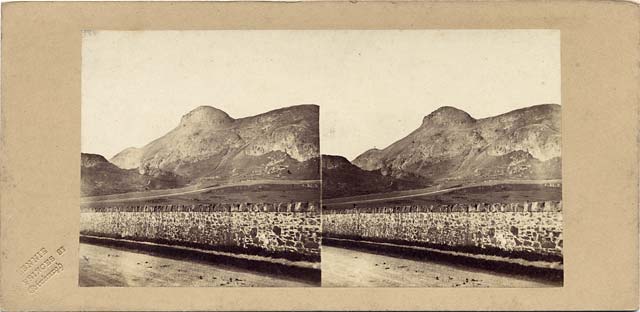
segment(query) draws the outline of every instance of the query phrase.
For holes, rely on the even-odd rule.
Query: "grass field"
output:
[[[189,204],[230,202],[283,202],[300,201],[307,202],[311,201],[320,202],[320,183],[316,181],[295,181],[291,183],[282,183],[285,181],[252,181],[255,183],[248,183],[220,186],[212,186],[201,188],[193,187],[169,190],[130,193],[83,198],[82,205],[96,207],[120,204],[135,205],[162,204]]]
[[[362,196],[328,200],[323,201],[323,205],[332,208],[353,207],[354,204],[358,206],[400,205],[457,204],[487,203],[498,202],[503,203],[533,201],[562,200],[562,188],[549,186],[544,183],[533,183],[533,181],[505,181],[495,182],[468,185],[470,186],[453,185],[434,187],[424,189],[380,194],[374,194]]]
[[[82,205],[89,205],[94,207],[118,204],[140,205],[151,204],[191,204],[225,202],[288,202],[292,201],[319,202],[321,197],[320,182],[315,180],[283,181],[266,181],[250,181],[224,185],[193,186],[177,189],[148,191],[90,197],[84,197],[80,200]],[[355,204],[362,206],[387,204],[392,205],[457,204],[475,203],[539,201],[562,200],[562,191],[561,187],[548,186],[548,183],[560,183],[560,180],[531,181],[526,180],[514,181],[488,181],[464,185],[459,182],[454,182],[421,189],[374,194],[323,200],[323,205],[329,207],[351,207]]]

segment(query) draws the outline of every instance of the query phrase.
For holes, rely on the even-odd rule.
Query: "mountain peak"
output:
[[[209,106],[199,106],[188,113],[181,118],[180,126],[184,126],[194,124],[200,124],[216,126],[222,126],[231,123],[234,119],[230,117],[227,113],[219,109]]]
[[[444,106],[439,108],[423,118],[423,122],[422,125],[436,124],[439,125],[447,125],[464,124],[476,121],[466,112],[451,106]]]
[[[519,179],[544,177],[554,179],[560,175],[560,145],[561,141],[560,106],[552,104],[543,104],[518,109],[499,115],[476,120],[464,111],[451,107],[441,107],[425,117],[421,127],[380,151],[369,150],[355,158],[352,163],[364,170],[379,170],[384,175],[400,178],[410,175],[417,175],[429,183],[436,181],[451,179],[466,179],[470,181],[476,179],[512,178]]]
[[[222,110],[209,106],[200,106],[183,115],[178,126],[162,136],[139,148],[129,148],[119,153],[110,160],[121,169],[137,169],[138,173],[148,176],[168,172],[194,183],[205,178],[215,179],[220,181],[260,179],[268,178],[281,179],[315,179],[319,173],[317,169],[319,143],[318,126],[318,107],[314,105],[303,105],[276,109],[257,115],[234,119]]]

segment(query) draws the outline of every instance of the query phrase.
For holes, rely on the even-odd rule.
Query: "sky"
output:
[[[423,117],[442,106],[454,106],[477,118],[489,117],[527,106],[546,103],[560,103],[560,32],[556,30],[223,30],[215,31],[83,31],[82,65],[82,152],[97,153],[109,158],[127,147],[141,147],[176,127],[182,115],[203,104],[221,109],[234,118],[251,116],[278,108],[301,104],[316,104],[320,106],[320,135],[321,153],[344,156],[351,160],[371,147],[383,148],[402,138],[420,126]]]

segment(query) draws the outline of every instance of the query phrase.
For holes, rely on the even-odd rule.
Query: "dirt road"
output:
[[[503,287],[560,287],[560,284],[518,276],[514,276],[458,266],[426,261],[411,260],[342,248],[322,246],[322,287]]]
[[[92,286],[124,287],[129,286],[157,287],[180,286],[203,287],[309,287],[313,285],[304,281],[268,275],[217,265],[165,258],[152,255],[81,243],[80,248],[80,264],[79,285],[83,287]]]

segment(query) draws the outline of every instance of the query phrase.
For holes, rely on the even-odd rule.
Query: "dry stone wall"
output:
[[[81,234],[97,236],[120,238],[217,250],[285,258],[297,260],[320,261],[320,213],[317,203],[295,203],[267,203],[253,204],[249,203],[188,205],[149,205],[137,206],[123,205],[93,208],[89,206],[81,208]]]
[[[330,237],[398,243],[413,245],[433,246],[455,250],[471,250],[475,252],[499,253],[505,255],[537,255],[557,258],[562,256],[563,239],[562,234],[562,203],[558,200],[544,202],[501,203],[465,205],[461,204],[449,205],[358,207],[343,209],[323,207],[323,236]]]

